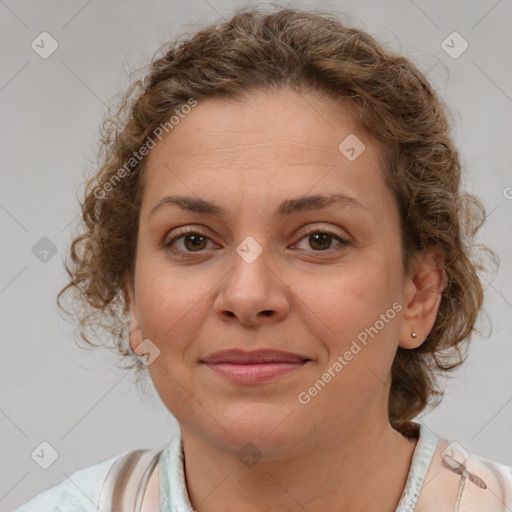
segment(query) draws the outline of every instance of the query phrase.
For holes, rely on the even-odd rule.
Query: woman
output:
[[[118,352],[131,361],[139,381],[147,370],[163,403],[179,422],[180,432],[161,452],[128,452],[77,472],[70,479],[34,498],[18,510],[118,510],[123,499],[135,510],[259,511],[264,510],[350,511],[505,510],[512,505],[512,467],[467,453],[461,445],[440,438],[413,418],[441,400],[440,378],[463,362],[462,351],[473,333],[484,295],[470,249],[478,226],[467,221],[469,208],[483,209],[477,198],[460,190],[460,159],[450,135],[446,107],[413,63],[379,46],[369,34],[345,26],[329,15],[286,9],[269,14],[256,10],[239,10],[230,21],[207,28],[165,49],[164,56],[154,61],[146,77],[129,88],[117,115],[103,125],[104,162],[89,184],[82,206],[85,231],[71,243],[70,283],[61,291],[80,290],[82,336],[90,342],[84,330],[109,317]]]

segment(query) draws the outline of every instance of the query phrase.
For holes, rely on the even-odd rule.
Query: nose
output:
[[[290,309],[290,300],[291,290],[275,271],[275,265],[271,264],[270,249],[265,249],[255,258],[246,258],[243,252],[233,252],[231,268],[220,282],[219,289],[214,302],[214,311],[223,321],[236,320],[245,325],[253,327],[259,324],[276,322],[285,318]]]

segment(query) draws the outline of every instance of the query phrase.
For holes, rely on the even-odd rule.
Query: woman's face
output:
[[[378,151],[372,140],[360,130],[342,106],[329,104],[312,96],[285,91],[277,93],[253,93],[243,104],[215,98],[201,101],[148,155],[146,182],[141,208],[134,285],[129,290],[132,319],[131,345],[134,350],[151,347],[148,370],[159,395],[183,430],[233,450],[249,442],[270,454],[300,444],[324,441],[333,434],[388,423],[387,410],[391,365],[398,345],[405,344],[412,331],[402,308],[412,284],[403,276],[398,207],[383,179]],[[262,381],[233,381],[202,361],[224,349],[275,349],[297,354],[310,361],[296,365],[287,373]],[[186,197],[204,208],[190,208],[161,201],[168,196]],[[330,196],[335,194],[342,198],[335,202],[307,201],[311,196]],[[205,208],[207,202],[220,210]]]

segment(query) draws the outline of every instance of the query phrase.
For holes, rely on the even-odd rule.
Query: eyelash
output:
[[[187,254],[192,255],[196,252],[199,253],[204,252],[204,250],[198,251],[184,251],[173,248],[172,244],[176,241],[190,234],[197,234],[211,240],[207,235],[196,228],[184,228],[175,236],[170,240],[164,243],[164,247],[172,251],[181,255],[185,252]],[[339,246],[330,249],[322,250],[312,250],[309,252],[319,253],[323,253],[335,250],[339,250],[350,244],[348,240],[342,237],[338,234],[328,229],[322,229],[316,228],[304,234],[299,240],[299,242],[305,238],[314,234],[326,234],[341,242]]]

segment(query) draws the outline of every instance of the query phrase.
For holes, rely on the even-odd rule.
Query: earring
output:
[[[415,331],[411,332],[411,336],[412,338],[416,338],[417,336],[415,332],[413,332]]]

